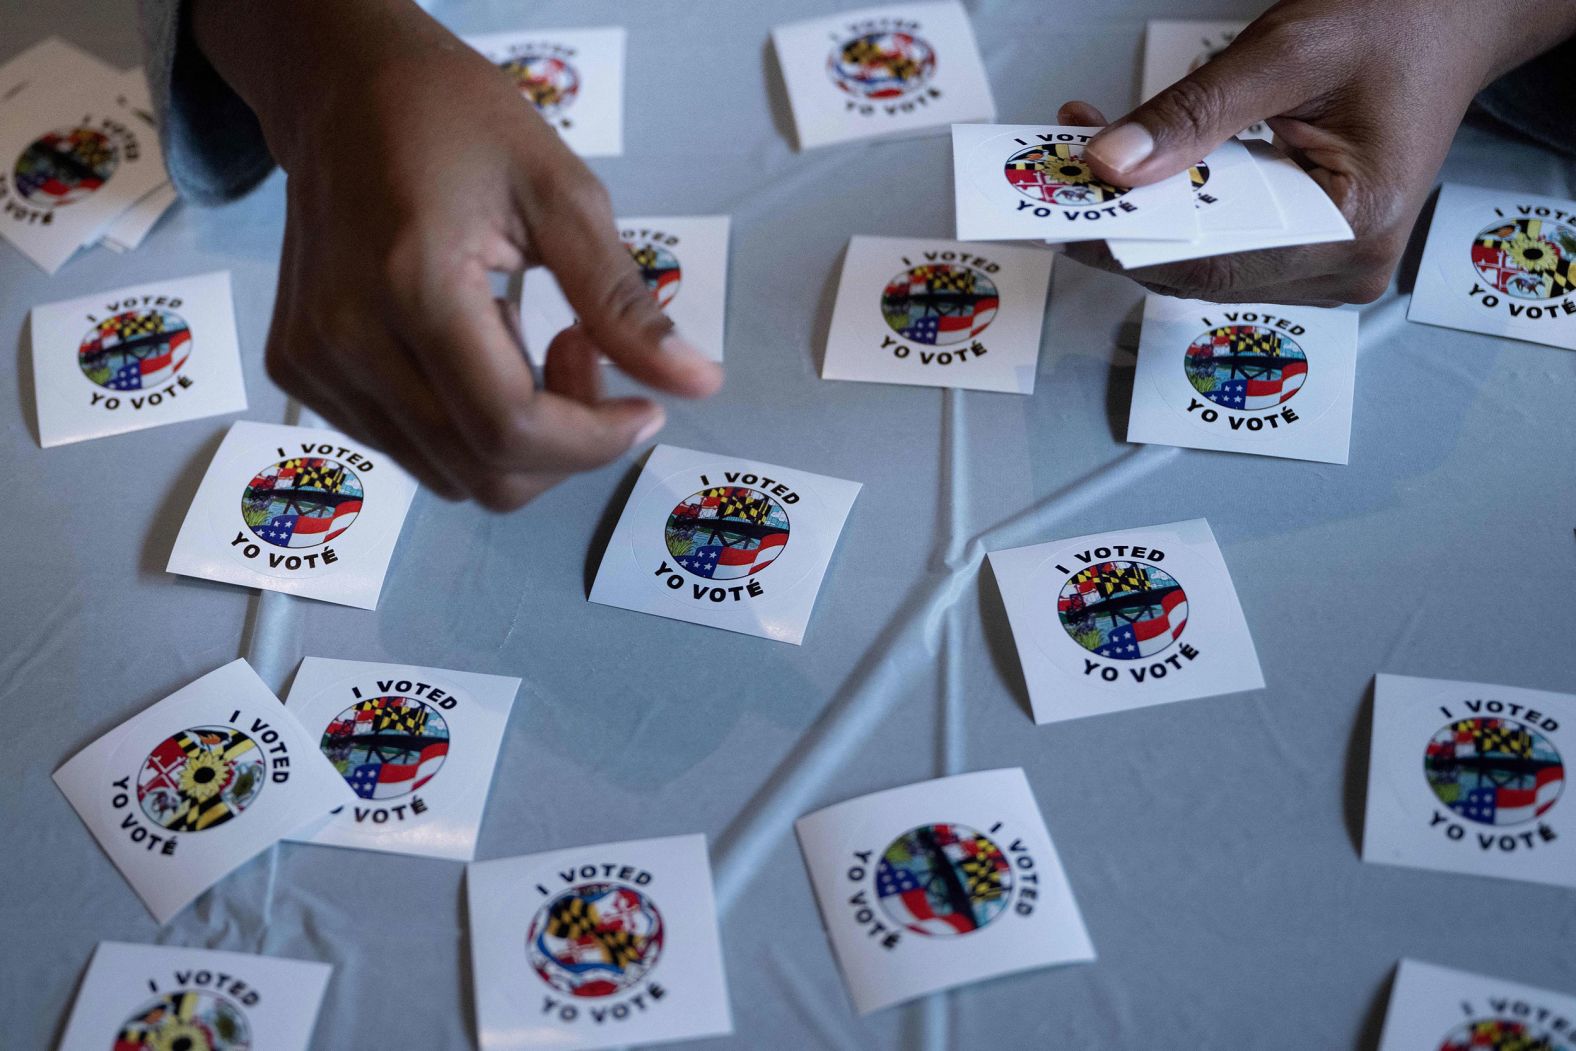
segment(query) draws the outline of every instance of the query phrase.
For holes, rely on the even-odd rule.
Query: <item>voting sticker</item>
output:
[[[417,485],[392,459],[331,430],[239,421],[231,427],[209,467],[175,542],[166,571],[281,592],[374,610],[388,565]]]
[[[42,445],[48,447],[165,424],[244,410],[247,404],[228,271],[153,282],[33,308],[31,330],[35,391]]]
[[[336,811],[326,822],[292,836],[302,842],[471,861],[505,726],[521,681],[517,678],[403,665],[308,657],[303,660],[285,702],[356,797],[355,801]]]
[[[1001,591],[1028,688],[1035,722],[1042,724],[1160,704],[1261,688],[1264,682],[1253,642],[1226,565],[1206,520],[1195,520],[1103,533],[990,553],[988,559]]]
[[[846,251],[821,377],[831,379],[951,387],[1030,394],[1033,390],[1053,254],[1040,249],[939,240],[855,236]]]
[[[1408,313],[1408,320],[1576,350],[1576,203],[1544,196],[1446,183],[1440,190]]]
[[[1097,180],[1083,156],[1084,147],[1102,129],[1040,125],[956,124],[952,127],[956,234],[960,240],[1038,240],[1054,243],[1124,237],[1190,241],[1199,236],[1200,225],[1188,176],[1184,172],[1150,185],[1128,189]]]
[[[511,1051],[530,1048],[593,1049],[725,1035],[732,1029],[706,839],[699,834],[582,847],[470,864],[466,882],[478,1034],[482,1051]]]
[[[995,119],[994,101],[966,10],[957,1],[901,4],[854,10],[777,27],[772,32],[773,47],[784,79],[800,149],[865,138],[943,131],[950,124]]]
[[[1397,970],[1377,1051],[1571,1051],[1576,1048],[1576,997],[1564,993],[1404,958]]]
[[[332,969],[329,964],[225,951],[174,946],[100,942],[94,952],[57,1051],[307,1051]]]
[[[1238,21],[1152,20],[1147,25],[1142,73],[1141,100],[1146,102],[1177,81],[1191,74],[1230,46],[1247,23]],[[1257,122],[1238,134],[1238,138],[1270,140],[1273,134],[1265,123]]]
[[[800,645],[820,586],[860,484],[750,460],[661,445],[652,451],[608,545],[590,594],[591,601]]]
[[[1146,298],[1127,440],[1345,464],[1348,456],[1356,362],[1358,318],[1356,311],[1263,304],[1220,304],[1152,295]]]
[[[1368,792],[1362,855],[1365,861],[1576,887],[1576,800],[1566,799],[1565,763],[1576,755],[1576,696],[1514,687],[1381,674],[1376,677]]]
[[[621,156],[623,149],[623,111],[625,31],[621,26],[577,29],[527,30],[464,38],[513,81],[523,98],[534,106],[540,116],[558,131],[566,144],[581,157]]]
[[[937,991],[1009,973],[1060,964],[1092,961],[1096,956],[1058,857],[1022,769],[998,769],[926,781],[846,801],[798,819],[796,829],[825,926],[857,1011],[863,1014]]]
[[[283,838],[352,797],[344,783],[303,729],[244,660],[236,660],[198,679],[136,715],[85,748],[54,773],[56,783],[101,846],[161,924],[234,869]]]

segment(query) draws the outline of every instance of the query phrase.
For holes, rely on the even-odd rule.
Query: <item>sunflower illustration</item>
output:
[[[1505,250],[1523,270],[1530,272],[1539,272],[1551,270],[1555,267],[1557,257],[1550,245],[1537,238],[1530,237],[1524,233],[1517,233],[1505,246]]]
[[[219,794],[232,775],[231,763],[215,752],[203,750],[187,759],[180,776],[180,786],[182,793],[199,802],[205,802]]]
[[[147,1046],[150,1051],[210,1051],[211,1043],[205,1031],[198,1026],[182,1021],[175,1021],[160,1027],[156,1032],[151,1034]]]
[[[1044,171],[1058,182],[1071,185],[1079,185],[1091,182],[1093,178],[1087,162],[1081,157],[1071,157],[1059,158],[1047,155],[1041,162]]]

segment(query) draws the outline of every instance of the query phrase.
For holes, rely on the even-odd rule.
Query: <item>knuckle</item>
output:
[[[1190,262],[1181,273],[1179,282],[1191,293],[1202,293],[1204,298],[1230,293],[1239,286],[1239,278],[1237,265],[1232,256],[1211,256]]]
[[[1210,130],[1219,122],[1227,107],[1223,91],[1211,77],[1193,76],[1176,83],[1163,97],[1163,126],[1179,125],[1191,129]]]
[[[620,326],[648,320],[656,311],[650,292],[640,274],[632,267],[622,268],[613,281],[607,285],[599,303],[601,316],[597,319],[603,324]]]
[[[532,427],[525,413],[500,406],[477,414],[472,422],[475,450],[481,463],[489,467],[500,468],[519,463],[532,441]]]
[[[495,512],[507,512],[515,510],[523,506],[539,494],[541,487],[529,478],[517,475],[500,475],[489,477],[479,482],[475,487],[472,494],[475,500],[484,507]]]

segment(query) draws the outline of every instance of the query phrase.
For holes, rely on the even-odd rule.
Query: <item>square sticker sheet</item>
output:
[[[331,430],[239,421],[228,432],[207,471],[176,539],[166,571],[282,592],[373,610],[417,483],[391,459]]]
[[[902,4],[860,9],[777,27],[771,35],[794,118],[799,148],[804,149],[851,140],[942,129],[951,124],[994,120],[996,108],[968,15],[960,2]]]
[[[1102,129],[1043,125],[954,124],[952,129],[957,238],[964,240],[1039,240],[1051,243],[1133,237],[1187,242],[1198,238],[1201,228],[1188,175],[1183,173],[1150,185],[1127,190],[1094,179],[1083,157],[1083,148]]]
[[[802,642],[811,611],[845,521],[861,484],[736,457],[660,445],[652,450],[610,540],[591,591],[590,601],[796,644]]]
[[[1126,440],[1346,464],[1348,456],[1356,362],[1358,313],[1347,310],[1263,304],[1221,304],[1151,295],[1146,301]]]
[[[1205,519],[1107,532],[990,553],[987,557],[1000,588],[1027,684],[1035,722],[1042,724],[1154,705],[1261,688],[1264,683],[1254,644],[1221,552]]]
[[[706,838],[700,834],[574,848],[469,865],[467,872],[467,896],[478,1029],[482,1051],[510,1051],[527,1048],[594,1049],[724,1035],[732,1031]]]
[[[466,41],[514,81],[523,97],[554,127],[572,150],[581,157],[619,157],[623,151],[623,114],[625,31],[621,26],[592,28],[531,30],[466,37]]]
[[[472,861],[502,736],[521,679],[396,664],[307,657],[303,660],[285,703],[357,797],[323,824],[290,837],[303,842]]]
[[[56,783],[101,846],[161,924],[234,869],[294,831],[354,798],[311,738],[244,660],[236,660],[198,679],[136,715],[85,748],[54,773]]]
[[[1576,350],[1576,203],[1551,197],[1445,183],[1439,192],[1408,313],[1408,320]]]
[[[822,378],[963,388],[1025,394],[1033,392],[1053,254],[1038,249],[939,240],[856,236],[850,241],[842,268],[822,372]]]
[[[730,220],[726,215],[617,219],[620,238],[628,249],[654,299],[681,334],[712,360],[723,361]],[[521,296],[521,326],[528,354],[538,367],[544,364],[549,344],[561,332],[578,321],[551,271],[539,266],[526,273]]]
[[[170,423],[244,410],[247,406],[228,271],[143,284],[33,308],[31,324],[32,352],[41,444],[48,447]]]
[[[57,1051],[130,1051],[134,1049],[266,1049],[270,1051],[307,1051],[318,1011],[333,969],[328,964],[215,950],[101,941],[96,948]]]
[[[1095,959],[1095,954],[1056,851],[1021,768],[972,773],[909,785],[837,804],[797,820],[796,829],[825,925],[855,1007],[862,1014],[944,989],[1018,971]]]
[[[1475,683],[1381,674],[1377,675],[1362,856],[1364,861],[1576,887],[1576,802],[1565,800],[1564,759],[1576,754],[1576,695]]]
[[[1237,21],[1150,20],[1147,26],[1141,85],[1142,100],[1147,101],[1172,84],[1195,71],[1232,43],[1248,23]],[[1239,138],[1270,140],[1273,132],[1261,121],[1239,133]]]
[[[1377,1051],[1566,1051],[1576,1040],[1576,997],[1519,983],[1406,959],[1400,962]]]

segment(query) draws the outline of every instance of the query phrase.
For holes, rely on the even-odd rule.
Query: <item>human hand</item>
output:
[[[595,178],[499,71],[406,0],[197,0],[193,26],[203,52],[257,113],[274,156],[288,172],[285,238],[266,359],[273,380],[341,430],[392,455],[425,485],[448,498],[470,497],[495,510],[517,508],[571,472],[597,467],[651,437],[664,423],[663,409],[646,398],[603,398],[600,355],[652,388],[689,397],[710,395],[722,384],[722,370],[685,342],[657,307],[615,229],[609,198]],[[536,388],[513,321],[493,298],[489,274],[537,265],[550,268],[582,321],[549,346],[542,389]]]

